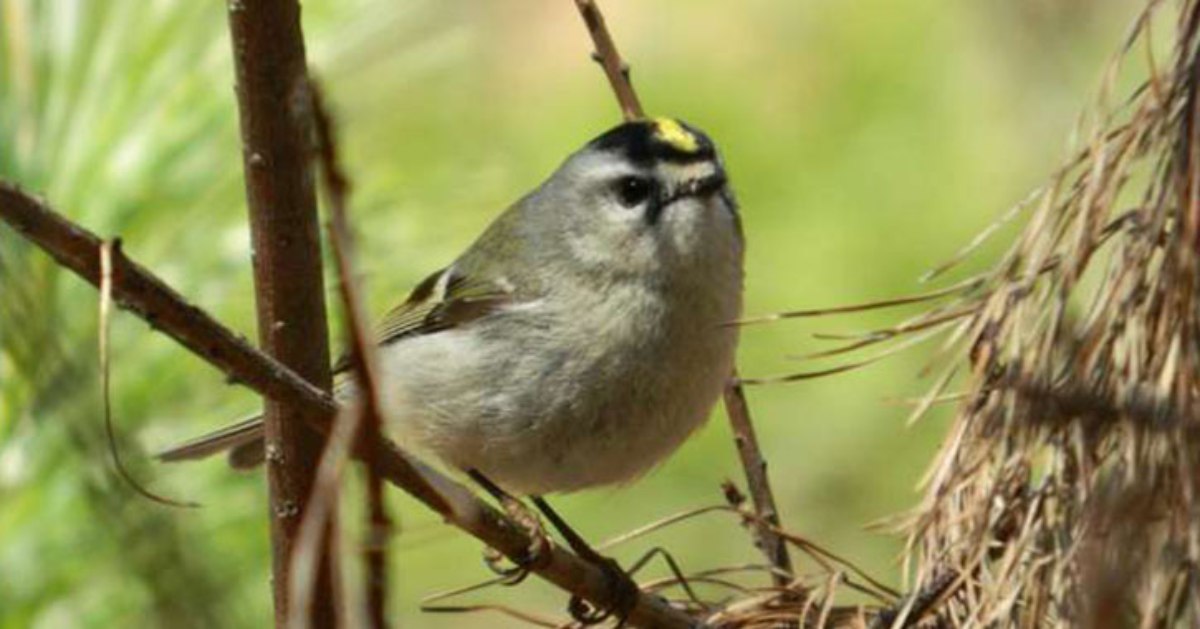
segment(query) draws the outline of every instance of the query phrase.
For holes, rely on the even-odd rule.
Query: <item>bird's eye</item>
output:
[[[650,197],[653,190],[653,186],[652,182],[645,178],[633,176],[628,176],[617,180],[615,188],[619,200],[621,204],[628,208],[634,207],[640,204]]]

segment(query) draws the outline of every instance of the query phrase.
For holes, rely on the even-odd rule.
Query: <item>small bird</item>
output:
[[[572,155],[541,185],[501,214],[457,260],[419,283],[405,302],[385,316],[378,333],[382,391],[388,432],[406,447],[430,453],[451,467],[481,475],[506,492],[535,496],[631,482],[668,457],[705,421],[732,372],[739,330],[730,324],[742,314],[743,238],[737,206],[721,159],[708,136],[688,124],[668,117],[626,122],[596,137]],[[263,460],[262,418],[256,417],[161,453],[162,460],[194,459],[229,449],[234,466],[247,467]],[[352,378],[340,378],[335,395],[344,401],[355,396]],[[335,366],[335,373],[348,371],[345,358]]]

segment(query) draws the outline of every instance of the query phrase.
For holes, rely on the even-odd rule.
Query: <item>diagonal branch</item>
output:
[[[338,410],[333,398],[305,381],[283,364],[260,351],[182,297],[154,275],[119,252],[113,252],[113,300],[229,376],[268,397],[307,408],[306,417],[318,431],[329,432],[331,418]],[[368,458],[360,448],[354,456],[371,459],[383,477],[443,516],[446,521],[518,562],[532,543],[523,528],[477,497],[468,489],[405,453],[386,440],[380,440]],[[100,285],[100,239],[9,184],[0,182],[0,218],[67,268],[96,286]],[[607,577],[600,568],[557,546],[550,547],[546,561],[533,567],[534,572],[554,585],[603,607],[614,606]],[[628,620],[632,625],[647,627],[694,627],[700,624],[659,597],[641,592]]]
[[[200,308],[191,304],[161,280],[117,249],[113,251],[112,259],[114,283],[113,298],[123,308],[130,311],[227,375],[234,381],[272,398],[294,400],[330,416],[338,411],[332,396],[312,385],[278,361],[261,352],[242,336],[227,329]],[[98,288],[101,281],[100,257],[101,239],[56,212],[11,184],[0,181],[0,218],[27,239],[41,248],[63,266]]]

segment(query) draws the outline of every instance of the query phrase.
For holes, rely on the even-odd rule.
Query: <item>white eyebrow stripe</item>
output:
[[[717,173],[717,165],[709,160],[686,164],[676,164],[668,162],[660,163],[656,169],[662,181],[672,184],[678,184],[689,181],[701,179]]]

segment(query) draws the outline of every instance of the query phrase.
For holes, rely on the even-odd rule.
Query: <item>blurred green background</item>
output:
[[[915,280],[1034,187],[1064,155],[1071,131],[1138,4],[1113,0],[752,0],[744,2],[607,0],[601,4],[649,111],[678,116],[708,131],[722,147],[743,207],[748,243],[747,314],[865,301],[919,290]],[[114,392],[122,448],[138,476],[162,493],[205,503],[195,511],[167,509],[134,496],[112,473],[103,441],[96,362],[96,294],[0,227],[0,627],[129,626],[264,627],[271,614],[262,476],[230,473],[219,460],[172,468],[150,464],[145,454],[256,409],[258,401],[126,313],[114,320]],[[449,262],[499,210],[540,181],[566,154],[619,119],[572,2],[310,0],[304,7],[310,60],[338,114],[361,242],[361,263],[375,312],[382,312],[428,272]],[[224,5],[216,0],[0,0],[0,177],[47,197],[56,207],[102,235],[122,235],[128,252],[233,328],[254,337],[248,246]],[[863,528],[916,503],[918,478],[939,444],[946,410],[906,430],[907,409],[895,403],[930,386],[917,377],[925,356],[919,350],[858,372],[790,385],[751,388],[749,398],[788,528],[852,559],[889,583],[899,583],[899,538]],[[719,415],[676,456],[636,486],[561,497],[555,504],[589,539],[600,540],[670,513],[720,501],[719,483],[741,475],[726,424]],[[436,616],[416,613],[419,597],[484,578],[479,544],[451,530],[408,498],[392,496],[402,531],[393,543],[393,612],[408,627],[512,625],[496,615]],[[896,320],[896,312],[775,324],[745,329],[739,365],[748,377],[819,367],[788,356],[829,346],[811,333],[862,330]],[[687,571],[760,559],[732,518],[719,515],[681,525],[616,552],[626,562],[655,544],[667,546]],[[566,605],[563,594],[532,579],[521,587],[469,596],[556,615]]]

